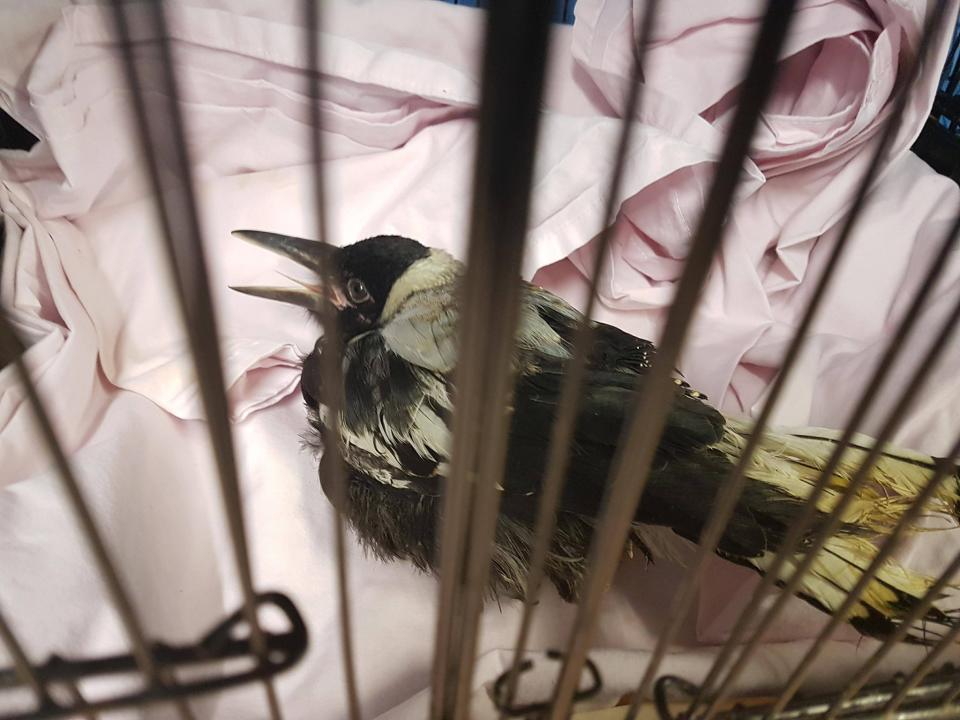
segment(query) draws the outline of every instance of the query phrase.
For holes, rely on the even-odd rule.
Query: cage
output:
[[[0,63],[0,209],[6,222],[0,287],[0,720],[53,717],[270,718],[957,718],[956,2],[437,2],[436,0],[111,0],[2,9],[16,59]],[[466,268],[435,313],[458,318],[448,329],[460,360],[424,355],[442,347],[439,325],[407,347],[456,402],[430,412],[443,427],[443,456],[418,476],[411,455],[394,454],[391,476],[363,463],[392,452],[390,412],[407,412],[401,382],[358,396],[344,361],[363,338],[386,338],[385,310],[397,284],[435,294],[437,275],[399,275],[388,289],[368,279],[394,270],[396,254],[377,256],[363,271],[370,291],[336,276],[358,238],[407,235],[463,259]],[[609,448],[598,485],[570,500],[574,464]],[[368,403],[379,441],[366,444],[347,417]],[[615,422],[584,402],[619,391]],[[452,273],[451,254],[411,250]],[[376,318],[346,314],[381,296]],[[267,288],[278,271],[301,279]]]

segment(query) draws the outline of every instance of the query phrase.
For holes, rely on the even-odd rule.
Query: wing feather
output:
[[[612,326],[598,323],[581,399],[567,479],[561,506],[565,510],[593,516],[598,510],[617,445],[655,352],[653,344]],[[555,420],[564,376],[564,364],[556,352],[543,352],[540,348],[530,347],[526,361],[518,364],[531,370],[520,374],[517,381],[511,425],[511,442],[507,460],[506,507],[524,511],[526,499],[535,497],[544,473],[552,425]],[[662,464],[669,459],[689,457],[721,439],[726,424],[723,415],[704,401],[703,397],[678,377],[672,403],[658,449],[657,463]],[[572,343],[579,317],[569,306],[545,291],[531,292],[532,305],[564,344]]]

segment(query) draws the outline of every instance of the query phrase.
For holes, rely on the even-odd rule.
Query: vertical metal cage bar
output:
[[[462,292],[465,302],[461,322],[455,386],[458,390],[455,406],[452,465],[446,485],[448,495],[444,505],[443,539],[450,537],[452,520],[467,518],[467,502],[473,508],[454,547],[463,554],[459,564],[447,547],[441,547],[441,602],[437,639],[444,642],[436,658],[433,713],[437,716],[467,717],[480,611],[485,597],[500,496],[500,485],[507,446],[507,405],[512,395],[515,334],[519,309],[520,279],[547,51],[551,5],[547,0],[524,3],[496,0],[488,8],[478,138],[476,148],[467,271]],[[467,491],[453,495],[451,487],[461,486]],[[444,627],[456,615],[457,624]],[[453,501],[462,505],[453,511]]]
[[[475,262],[462,289],[462,309],[460,334],[457,354],[464,359],[458,365],[458,396],[454,408],[451,465],[444,493],[439,547],[435,550],[440,554],[440,582],[431,693],[431,720],[437,720],[449,716],[454,698],[458,643],[455,631],[462,612],[462,571],[466,541],[466,528],[472,489],[469,484],[475,444],[480,386],[479,347],[477,333],[465,331],[471,325],[478,325],[482,286],[490,281],[480,275],[485,269]],[[470,250],[477,253],[472,242]],[[472,283],[468,280],[472,277],[477,279]]]
[[[0,355],[12,358],[47,451],[52,459],[60,481],[83,534],[88,544],[108,594],[120,618],[138,669],[149,686],[156,687],[170,685],[172,681],[160,672],[151,653],[144,628],[87,504],[77,479],[64,452],[23,359],[24,348],[5,314],[0,311]],[[192,715],[184,700],[173,700],[179,714],[185,720],[192,720]]]
[[[594,335],[594,326],[590,319],[596,306],[598,285],[605,268],[607,255],[617,211],[617,199],[620,193],[625,163],[631,142],[633,122],[639,109],[643,57],[651,39],[660,0],[647,0],[638,33],[638,47],[630,73],[629,88],[611,174],[601,230],[596,240],[596,249],[582,321],[577,329],[571,356],[564,369],[564,378],[555,421],[551,429],[549,452],[534,529],[535,535],[526,588],[526,595],[503,706],[510,707],[515,699],[521,664],[529,637],[536,600],[545,575],[545,565],[556,523],[556,514],[568,466],[588,358]]]
[[[361,713],[355,673],[346,552],[347,537],[345,523],[341,510],[345,506],[347,489],[345,471],[340,452],[339,422],[331,422],[324,443],[324,458],[317,472],[327,474],[328,482],[323,485],[330,488],[334,496],[334,532],[341,641],[348,712],[351,720],[359,720]],[[323,159],[322,119],[320,109],[322,96],[321,73],[321,50],[322,8],[320,0],[304,0],[305,37],[308,56],[308,96],[310,100],[310,118],[309,127],[313,165],[313,197],[318,241],[327,242],[328,236]],[[320,308],[321,320],[327,345],[323,353],[321,369],[324,401],[331,418],[338,418],[343,404],[341,371],[342,343],[335,310],[329,303],[322,303]],[[318,253],[323,281],[328,282],[333,269],[328,266],[326,253]]]
[[[132,46],[124,0],[112,0],[115,27],[121,46],[125,76],[133,98],[133,108],[142,151],[145,157],[149,178],[156,196],[163,229],[164,248],[184,327],[187,333],[216,464],[227,522],[242,593],[245,618],[249,626],[251,646],[262,661],[266,651],[265,638],[257,616],[241,495],[224,386],[216,319],[211,298],[203,242],[179,100],[179,91],[162,0],[151,0],[144,4],[159,38],[161,81],[165,97],[160,117],[148,114]],[[271,718],[281,717],[272,679],[264,681]],[[176,182],[164,185],[157,156],[161,153],[169,162]]]
[[[629,426],[621,440],[614,463],[613,479],[604,502],[604,509],[590,552],[590,568],[557,686],[551,716],[552,720],[561,720],[568,713],[593,634],[601,597],[614,574],[663,429],[673,385],[672,375],[704,281],[716,250],[722,241],[725,221],[761,110],[773,85],[777,59],[793,15],[796,0],[770,0],[752,54],[739,104],[717,168],[716,175],[706,202],[651,370],[645,377]]]
[[[834,534],[841,524],[843,515],[852,502],[858,490],[866,484],[870,470],[882,454],[884,445],[895,432],[938,357],[940,348],[955,330],[960,314],[960,298],[950,312],[923,358],[917,365],[900,398],[888,416],[874,444],[852,478],[837,504],[831,511],[806,550],[804,558],[792,573],[789,581],[785,584],[773,605],[763,617],[734,665],[721,684],[705,715],[707,719],[713,716],[720,702],[726,697],[730,687],[744,667],[747,661],[758,646],[764,632],[786,604],[790,597],[812,565],[827,539]]]
[[[22,646],[1,610],[0,613],[0,640],[11,656],[17,676],[22,684],[30,688],[35,697],[39,709],[52,704],[52,700],[43,682],[36,674]]]
[[[868,194],[883,165],[888,150],[900,128],[912,80],[919,74],[922,62],[932,43],[932,36],[946,9],[946,0],[938,0],[923,29],[916,56],[906,74],[908,80],[898,89],[892,111],[874,151],[842,228],[799,325],[784,356],[780,371],[772,386],[742,454],[715,511],[721,523],[711,524],[711,539],[715,545],[734,508],[745,483],[745,474],[763,434],[820,306],[852,232],[865,206]],[[770,590],[805,528],[813,517],[817,502],[859,425],[868,413],[876,396],[875,392],[886,380],[904,346],[894,340],[869,381],[828,464],[811,493],[805,511],[790,530],[772,566],[755,591],[748,606],[742,611],[728,640],[711,667],[691,708],[691,713],[698,707],[744,636],[766,593]],[[898,328],[897,334],[908,334],[932,288],[925,285],[921,289]],[[937,258],[945,260],[952,250],[954,233],[950,233],[941,248]],[[936,278],[942,269],[932,265],[929,277]]]
[[[71,681],[66,683],[67,690],[78,707],[80,707],[86,704],[86,700],[80,690],[76,683]],[[86,711],[82,711],[78,714],[87,720],[97,720],[98,716],[91,710]]]

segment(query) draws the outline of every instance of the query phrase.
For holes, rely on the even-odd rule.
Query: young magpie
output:
[[[458,317],[456,286],[465,268],[449,254],[397,235],[372,237],[341,248],[269,232],[241,230],[234,235],[289,258],[317,274],[324,253],[336,280],[323,288],[318,278],[299,287],[233,287],[239,292],[303,306],[317,319],[323,302],[334,304],[343,340],[343,405],[338,422],[349,484],[343,512],[363,545],[383,560],[407,559],[423,571],[436,572],[439,515],[450,450]],[[515,350],[515,393],[490,583],[493,594],[516,598],[524,597],[539,485],[544,473],[551,428],[580,313],[554,294],[524,282]],[[547,571],[558,592],[566,601],[576,601],[613,456],[635,389],[657,352],[652,344],[609,325],[595,322],[596,332]],[[676,546],[697,541],[719,490],[751,433],[751,423],[724,417],[678,375],[668,418],[624,554],[641,551],[649,560],[680,557]],[[837,433],[817,428],[766,433],[753,459],[739,503],[717,549],[719,556],[764,574],[836,445]],[[837,609],[876,553],[874,541],[890,530],[932,475],[936,459],[888,446],[845,516],[841,529],[828,541],[797,594],[825,613]],[[890,634],[934,581],[891,560],[884,565],[847,619],[860,633],[881,637]],[[319,452],[330,419],[324,405],[319,373],[324,344],[322,334],[303,362],[301,388],[311,429],[310,444]],[[805,544],[838,501],[873,441],[859,436],[845,454],[823,498]],[[941,485],[928,510],[956,521],[960,508],[960,480],[955,472]],[[908,636],[923,643],[960,621],[953,613],[933,606]]]

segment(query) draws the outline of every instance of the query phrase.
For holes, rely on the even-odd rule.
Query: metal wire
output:
[[[958,299],[923,358],[917,365],[900,398],[888,416],[872,447],[851,479],[836,505],[831,511],[811,541],[804,557],[795,570],[770,609],[761,619],[750,640],[721,684],[705,715],[707,720],[716,712],[716,707],[726,696],[728,690],[759,643],[763,633],[786,604],[828,539],[836,532],[842,522],[843,515],[854,499],[858,491],[869,479],[869,472],[880,456],[887,441],[895,432],[938,357],[940,348],[952,334],[960,317],[960,299]],[[815,507],[812,495],[805,508]],[[834,471],[829,462],[823,473]],[[801,515],[796,524],[805,520]]]
[[[568,466],[590,347],[593,342],[595,327],[590,321],[596,305],[599,282],[604,270],[616,214],[624,167],[631,143],[633,122],[639,108],[643,58],[651,39],[660,0],[648,0],[638,32],[638,47],[630,73],[628,97],[625,105],[603,217],[604,225],[596,240],[595,256],[583,318],[576,331],[571,358],[564,367],[564,379],[558,404],[557,415],[551,430],[548,459],[541,490],[534,530],[534,538],[522,615],[506,690],[504,706],[509,708],[515,699],[522,660],[529,637],[535,605],[545,574],[545,565],[556,523],[556,514]]]
[[[38,707],[42,707],[53,702],[43,682],[35,673],[31,664],[13,630],[6,620],[1,610],[0,612],[0,640],[9,653],[14,664],[14,668],[21,683],[29,687],[35,696]]]
[[[162,0],[151,0],[145,4],[159,39],[161,80],[165,98],[159,118],[147,112],[132,46],[123,0],[112,0],[115,27],[121,46],[125,77],[132,96],[138,134],[150,181],[158,201],[166,258],[176,292],[178,308],[187,334],[219,477],[220,487],[253,649],[264,663],[266,644],[257,613],[236,462],[225,394],[216,320],[211,298],[203,242],[179,100],[179,92]],[[264,685],[271,717],[277,720],[281,715],[272,680],[266,679]],[[175,184],[166,187],[161,180],[158,158],[162,154],[176,180]]]
[[[347,493],[347,481],[340,451],[341,443],[339,423],[335,421],[329,424],[327,441],[324,446],[324,459],[318,472],[328,474],[329,483],[324,484],[333,494],[332,503],[334,511],[334,533],[340,625],[340,637],[348,711],[351,720],[360,720],[361,711],[357,687],[353,647],[346,551],[347,538],[344,518],[340,510],[345,505]],[[326,243],[328,235],[323,164],[323,143],[320,108],[322,97],[321,76],[320,72],[322,12],[319,0],[304,0],[304,11],[308,60],[308,95],[310,99],[310,130],[314,172],[312,176],[318,240]],[[323,399],[330,417],[339,418],[343,400],[343,385],[341,375],[342,340],[335,310],[329,302],[320,305],[321,320],[327,345],[321,359],[321,381],[323,388]],[[318,252],[321,277],[331,284],[333,268],[327,267],[327,254]]]
[[[166,684],[146,686],[135,690],[120,690],[74,705],[49,704],[27,713],[9,712],[0,707],[0,717],[4,720],[36,720],[72,717],[81,714],[139,707],[228,690],[269,677],[293,667],[305,654],[308,642],[307,628],[294,603],[280,592],[264,592],[257,595],[258,605],[287,626],[287,631],[265,633],[268,646],[267,663],[257,663],[257,658],[251,651],[242,608],[231,613],[193,642],[177,646],[160,641],[151,644],[152,658],[163,674]],[[42,664],[33,666],[34,673],[48,688],[59,687],[99,678],[126,676],[139,671],[135,659],[128,651],[114,654],[72,659],[52,655]],[[15,670],[0,668],[0,690],[20,686]],[[176,675],[181,669],[190,675],[181,680]],[[211,672],[196,672],[201,668],[208,668]]]
[[[652,367],[645,377],[632,417],[614,460],[613,479],[606,494],[603,513],[590,552],[590,567],[554,696],[554,706],[549,717],[559,720],[568,713],[595,627],[600,600],[616,569],[664,424],[673,386],[672,374],[703,283],[723,236],[724,223],[761,109],[773,84],[778,53],[786,36],[795,5],[792,0],[770,0],[755,44],[736,113],[716,171],[716,177],[707,199]]]
[[[66,688],[72,699],[77,706],[81,707],[86,704],[86,700],[79,688],[74,682],[66,683]],[[87,720],[97,720],[98,716],[92,711],[83,711],[78,714]]]
[[[469,477],[476,446],[472,441],[477,431],[480,380],[478,367],[469,373],[461,371],[458,381],[458,401],[454,407],[450,473],[444,491],[443,513],[440,538],[440,582],[431,697],[431,719],[438,720],[450,714],[456,688],[452,681],[456,667],[457,651],[454,630],[461,613],[459,589],[466,537],[466,525],[470,496]],[[479,353],[477,333],[466,332],[469,323],[480,325],[478,314],[481,301],[481,273],[485,268],[475,261],[462,290],[464,309],[457,354],[465,360],[458,365],[467,366]],[[469,277],[476,277],[478,282],[470,283]]]
[[[699,552],[705,559],[707,550],[713,551],[733,510],[746,481],[746,472],[802,348],[854,228],[866,205],[867,197],[882,167],[888,150],[899,130],[912,81],[919,73],[922,59],[928,52],[934,30],[945,14],[946,0],[939,0],[924,26],[916,57],[906,75],[908,80],[898,89],[890,116],[878,141],[836,241],[782,362],[780,372],[775,380],[740,458],[715,508],[715,516],[708,524],[710,542],[705,547],[702,538]],[[829,464],[829,472],[824,471],[811,493],[804,512],[789,531],[780,552],[736,622],[731,635],[711,667],[689,711],[695,711],[745,634],[767,592],[771,589],[805,528],[813,517],[818,499],[829,482],[832,473],[859,425],[867,415],[876,397],[875,391],[885,382],[905,344],[894,340],[875,371],[850,419]],[[898,328],[898,333],[908,334],[931,288],[924,284]],[[938,254],[938,260],[946,260],[953,245],[956,229],[945,238]],[[932,263],[929,276],[935,279],[943,268]],[[702,565],[695,561],[693,566],[698,574]]]
[[[25,349],[6,315],[0,311],[0,355],[13,358],[13,362],[47,451],[53,461],[59,479],[94,559],[106,589],[121,621],[139,670],[149,685],[156,686],[169,685],[170,681],[158,669],[149,648],[146,634],[138,614],[123,583],[81,490],[77,479],[59,441],[55,430],[31,378],[23,357]],[[184,701],[174,700],[178,713],[185,720],[192,720],[192,714]]]
[[[467,717],[479,619],[486,588],[499,503],[499,485],[507,448],[507,403],[512,395],[512,365],[523,253],[552,5],[545,0],[527,3],[497,0],[489,3],[474,181],[467,272],[462,291],[463,303],[455,384],[457,395],[454,411],[451,468],[446,482],[441,553],[441,587],[431,717]]]
[[[66,683],[66,687],[72,699],[77,706],[82,706],[86,704],[86,700],[76,683],[72,682]],[[92,711],[87,711],[79,713],[87,720],[97,720],[98,716]],[[175,678],[171,678],[176,682]]]
[[[942,701],[943,704],[954,704],[960,696],[960,676],[954,682],[945,695]]]
[[[907,691],[905,701],[910,706],[901,708],[893,716],[887,712],[886,707],[902,686],[903,676],[867,687],[854,698],[844,703],[843,717],[859,720],[904,720],[910,718],[931,720],[960,717],[960,706],[952,704],[947,700],[960,683],[960,677],[956,669],[948,664]],[[821,720],[835,698],[830,695],[823,695],[789,703],[790,707],[774,715],[769,704],[763,703],[746,707],[742,703],[724,711],[722,717],[727,720]],[[670,712],[666,691],[674,688],[689,693],[697,688],[675,677],[666,676],[657,683],[657,704],[662,720],[678,720],[686,715],[680,714],[675,716]]]
[[[884,709],[885,714],[889,717],[899,709],[914,688],[921,683],[924,679],[935,667],[947,650],[951,648],[960,636],[960,623],[950,629],[921,661],[910,675],[904,679],[900,688],[892,697]]]

